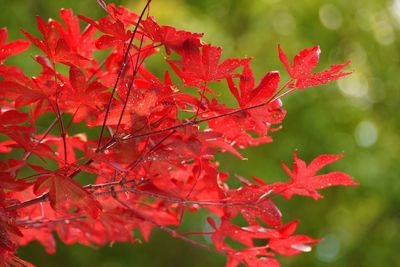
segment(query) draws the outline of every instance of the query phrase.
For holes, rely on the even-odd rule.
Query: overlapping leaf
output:
[[[94,199],[92,195],[91,195],[82,188],[79,183],[78,183],[69,177],[59,174],[49,174],[47,175],[41,175],[38,180],[35,184],[34,189],[35,194],[40,195],[48,192],[49,198],[51,204],[54,209],[62,211],[66,209],[75,207],[86,211],[89,215],[93,217],[97,217],[101,210],[101,206],[99,202]]]

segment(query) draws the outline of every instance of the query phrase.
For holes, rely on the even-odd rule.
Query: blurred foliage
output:
[[[301,49],[319,44],[322,50],[320,70],[334,63],[341,63],[348,59],[352,61],[350,68],[354,72],[351,76],[336,83],[318,88],[305,90],[283,99],[288,114],[282,129],[273,135],[276,141],[270,144],[243,152],[249,160],[240,161],[230,156],[220,157],[222,169],[232,174],[238,173],[246,177],[253,175],[263,178],[268,182],[286,178],[280,166],[281,159],[291,164],[293,151],[298,148],[300,157],[310,160],[321,153],[346,153],[345,157],[332,168],[350,173],[361,185],[356,188],[333,188],[325,191],[325,198],[317,202],[309,199],[298,197],[289,202],[279,201],[286,221],[301,217],[300,232],[316,237],[325,237],[321,244],[308,254],[282,259],[282,266],[361,266],[400,266],[400,255],[397,250],[400,246],[400,134],[400,117],[398,111],[400,103],[400,0],[335,0],[331,1],[311,0],[294,1],[272,0],[162,0],[154,0],[151,12],[158,22],[197,32],[205,32],[205,41],[223,47],[225,57],[254,57],[253,65],[257,77],[261,77],[268,70],[277,69],[284,73],[284,68],[278,61],[276,44],[280,43],[291,58]],[[93,249],[80,246],[60,245],[55,256],[46,255],[43,249],[35,244],[20,249],[19,255],[41,266],[105,266],[109,267],[134,266],[223,266],[224,258],[176,240],[163,233],[155,232],[149,244],[116,244],[111,247]],[[103,13],[95,0],[75,1],[62,0],[52,1],[39,0],[11,1],[1,0],[3,6],[0,18],[0,26],[8,26],[11,38],[21,38],[20,27],[36,33],[34,15],[38,14],[44,18],[58,17],[58,10],[62,7],[74,9],[75,13],[98,17]],[[34,73],[34,65],[27,60],[28,52],[12,62]],[[138,12],[145,1],[115,1]],[[199,220],[188,215],[189,224]],[[223,98],[227,89],[222,87],[219,91]],[[197,224],[197,229],[202,230],[203,226]],[[147,67],[157,70],[157,65]],[[287,75],[282,73],[283,81]]]

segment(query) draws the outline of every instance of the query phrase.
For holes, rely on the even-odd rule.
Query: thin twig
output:
[[[152,0],[148,0],[140,15],[133,31],[123,59],[122,64],[118,72],[118,75],[110,96],[105,115],[101,129],[98,143],[96,151],[100,149],[104,132],[105,127],[107,123],[108,116],[110,112],[112,101],[116,92],[117,86],[120,80],[121,79],[126,66],[127,66],[127,61],[132,44],[140,23],[142,20],[144,15]]]
[[[144,34],[142,34],[142,35],[139,47],[136,61],[131,80],[129,84],[128,90],[124,104],[122,109],[120,115],[116,128],[115,132],[118,133],[119,128],[128,103],[129,98],[133,87],[134,81],[136,77],[138,70],[140,66],[139,64],[140,54],[141,52],[144,39]]]
[[[44,140],[57,123],[59,119],[56,115],[56,117],[54,121],[53,121],[43,134],[42,137],[36,142],[39,144]],[[32,151],[27,151],[23,156],[22,160],[28,160],[32,154]]]

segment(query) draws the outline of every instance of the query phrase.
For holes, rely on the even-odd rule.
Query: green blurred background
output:
[[[346,157],[327,170],[340,170],[351,174],[362,185],[350,188],[333,188],[324,191],[325,198],[319,201],[298,197],[289,202],[279,201],[285,222],[299,217],[301,221],[299,232],[326,238],[312,252],[289,258],[280,258],[283,266],[332,266],[349,267],[400,266],[400,136],[400,117],[399,113],[400,97],[400,0],[338,0],[330,1],[308,0],[290,1],[268,0],[153,0],[151,12],[160,23],[197,32],[205,32],[205,41],[223,47],[225,57],[254,57],[253,66],[258,78],[269,70],[279,69],[284,74],[284,69],[277,58],[277,44],[280,43],[291,59],[302,48],[319,44],[322,50],[320,70],[327,68],[330,64],[341,63],[348,59],[352,61],[350,68],[354,73],[346,79],[317,88],[304,90],[284,99],[284,105],[288,112],[281,131],[274,134],[274,143],[242,152],[250,160],[240,161],[230,156],[220,157],[221,167],[232,174],[238,173],[246,177],[254,175],[269,181],[287,179],[280,166],[281,159],[291,164],[293,151],[298,148],[300,157],[309,160],[321,153],[345,153]],[[59,245],[56,255],[47,255],[39,245],[33,244],[19,249],[19,256],[41,266],[98,266],[111,267],[134,266],[223,266],[225,261],[223,256],[203,251],[159,232],[153,232],[150,244],[115,244],[111,247],[93,248]],[[34,0],[14,1],[0,0],[2,7],[0,18],[0,27],[7,26],[12,38],[21,38],[20,27],[36,33],[34,16],[39,15],[46,19],[50,17],[58,18],[58,11],[61,7],[72,8],[77,13],[97,18],[104,13],[94,0],[71,1],[67,0]],[[30,52],[7,63],[14,63],[33,73],[38,72],[35,65],[26,60]],[[115,1],[138,12],[144,1],[133,0]],[[197,229],[202,230],[206,225],[197,224]],[[188,220],[198,221],[196,217]]]

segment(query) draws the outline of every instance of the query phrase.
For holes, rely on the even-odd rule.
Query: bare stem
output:
[[[64,166],[66,166],[68,162],[67,157],[67,145],[66,134],[62,115],[58,102],[58,97],[57,86],[56,89],[55,108],[55,113],[58,119],[58,121],[57,119],[59,125],[60,135],[62,139],[63,143],[64,155]],[[54,83],[56,87],[57,85],[57,75],[56,66],[55,62],[53,62],[54,76]]]
[[[56,118],[54,120],[46,130],[43,134],[42,137],[36,142],[39,144],[44,140],[57,123],[59,119],[59,118],[57,115]],[[22,160],[28,160],[32,154],[32,151],[27,151],[23,156]]]
[[[139,64],[140,54],[142,50],[142,47],[144,39],[144,34],[142,34],[138,51],[136,61],[131,80],[129,84],[128,90],[124,104],[122,109],[120,115],[116,128],[116,134],[118,131],[124,114],[127,106],[130,95],[131,92],[133,87],[134,81],[136,77],[138,70],[140,66]]]
[[[140,15],[137,23],[133,31],[123,59],[122,64],[118,72],[118,75],[116,81],[112,90],[112,93],[109,99],[103,123],[101,129],[98,143],[97,147],[97,151],[100,149],[104,132],[105,127],[107,123],[108,116],[110,112],[112,101],[116,92],[117,86],[120,80],[121,79],[126,66],[127,66],[127,62],[129,55],[130,50],[132,46],[133,41],[139,26],[140,22],[141,22],[146,11],[149,7],[150,4],[152,0],[148,0]]]
[[[76,216],[70,216],[58,218],[50,219],[30,220],[17,220],[17,224],[25,228],[39,228],[49,224],[53,224],[62,222],[67,223],[71,221],[79,220],[84,219],[88,216],[85,215],[80,215]]]

